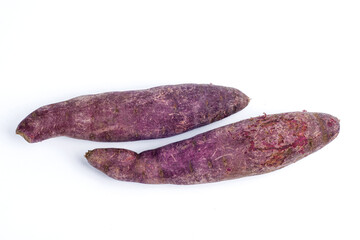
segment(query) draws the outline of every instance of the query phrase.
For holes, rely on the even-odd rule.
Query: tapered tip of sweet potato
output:
[[[236,95],[235,100],[238,104],[239,106],[239,110],[241,110],[246,107],[249,103],[251,99],[245,94],[239,90],[235,89]]]
[[[16,129],[16,134],[17,134],[23,137],[27,142],[32,143],[38,142],[40,140],[36,140],[35,135],[36,130],[35,132],[34,126],[29,119],[29,117],[26,118],[20,122]]]
[[[110,149],[96,149],[88,151],[85,155],[85,157],[92,166],[113,178],[117,179],[126,180],[129,175],[129,170],[136,160],[138,156],[138,154],[130,150],[122,149],[108,148]],[[130,180],[132,179],[127,179]]]
[[[89,159],[92,153],[92,150],[89,150],[89,151],[84,154],[86,155],[84,155],[86,159]]]
[[[23,137],[27,142],[32,143],[33,143],[33,140],[25,133],[18,129],[16,130],[16,134],[17,134]]]
[[[90,150],[86,152],[85,155],[84,155],[87,160],[89,164],[96,168],[102,167],[100,166],[102,165],[101,162],[102,162],[101,159],[100,159],[96,156],[97,154],[94,155],[94,151],[96,152],[96,150],[91,150]]]
[[[316,117],[319,123],[322,134],[323,142],[326,143],[330,142],[335,139],[338,135],[340,130],[340,120],[337,118],[329,114],[323,113],[315,113],[315,117]]]

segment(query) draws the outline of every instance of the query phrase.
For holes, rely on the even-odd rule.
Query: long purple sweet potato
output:
[[[81,139],[110,142],[119,141],[127,141],[168,137],[177,134],[208,124],[226,117],[246,107],[249,101],[248,97],[237,89],[213,85],[189,84],[156,87],[144,90],[105,93],[78,97],[65,101],[41,107],[30,114],[18,125],[16,133],[21,135],[30,143],[37,142],[57,136],[67,136]]]
[[[113,178],[120,180],[154,184],[164,183],[171,184],[192,184],[213,182],[266,173],[282,168],[318,150],[334,139],[338,135],[340,126],[338,119],[328,114],[319,113],[295,112],[259,117],[245,120],[209,131],[189,139],[167,145],[160,148],[143,152],[139,154],[125,149],[97,149],[87,152],[85,156],[91,165]]]

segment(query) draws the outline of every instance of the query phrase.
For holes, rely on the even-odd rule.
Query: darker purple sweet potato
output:
[[[213,85],[183,84],[179,85],[162,86],[144,90],[105,93],[101,94],[82,96],[65,101],[41,107],[25,118],[18,126],[16,132],[32,143],[58,136],[67,136],[82,139],[107,142],[149,139],[168,137],[208,124],[226,117],[246,107],[249,101],[248,97],[237,89]]]
[[[160,148],[143,152],[139,154],[125,149],[96,149],[88,152],[85,156],[91,165],[113,178],[120,180],[156,184],[162,183],[173,184],[192,184],[213,182],[266,173],[282,168],[318,150],[334,139],[338,135],[340,126],[338,119],[328,114],[318,113],[295,112],[258,117],[238,122],[201,134],[189,139],[173,143]]]

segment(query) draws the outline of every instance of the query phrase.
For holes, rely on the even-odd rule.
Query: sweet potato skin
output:
[[[270,172],[284,167],[318,150],[330,142],[338,135],[340,127],[338,119],[328,114],[320,113],[294,112],[260,117],[245,120],[206,132],[189,139],[173,143],[160,148],[143,152],[139,154],[125,149],[96,149],[88,152],[85,156],[91,165],[113,178],[120,180],[154,184],[193,184],[214,182]]]
[[[228,116],[246,107],[249,101],[248,97],[237,89],[209,84],[181,84],[156,87],[144,90],[133,91],[113,92],[92,95],[82,96],[65,101],[41,107],[30,114],[18,125],[16,132],[24,137],[27,141],[32,143],[58,136],[67,136],[80,139],[107,142],[128,141],[169,137],[216,121]]]

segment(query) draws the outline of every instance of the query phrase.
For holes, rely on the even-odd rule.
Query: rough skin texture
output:
[[[338,119],[328,114],[320,113],[294,112],[253,118],[242,121],[201,134],[189,139],[167,145],[160,148],[143,152],[139,154],[125,149],[96,149],[88,152],[85,156],[91,165],[113,178],[120,180],[154,184],[193,184],[213,182],[260,174],[270,172],[286,166],[318,150],[334,139],[338,135],[340,126]]]
[[[30,143],[37,142],[57,136],[67,136],[82,139],[107,142],[122,141],[128,141],[169,137],[210,123],[219,120],[239,111],[248,105],[249,98],[237,89],[213,85],[187,84],[156,87],[150,89],[134,91],[114,92],[92,95],[82,96],[65,101],[41,107],[29,115],[18,125],[16,133],[21,135]]]

